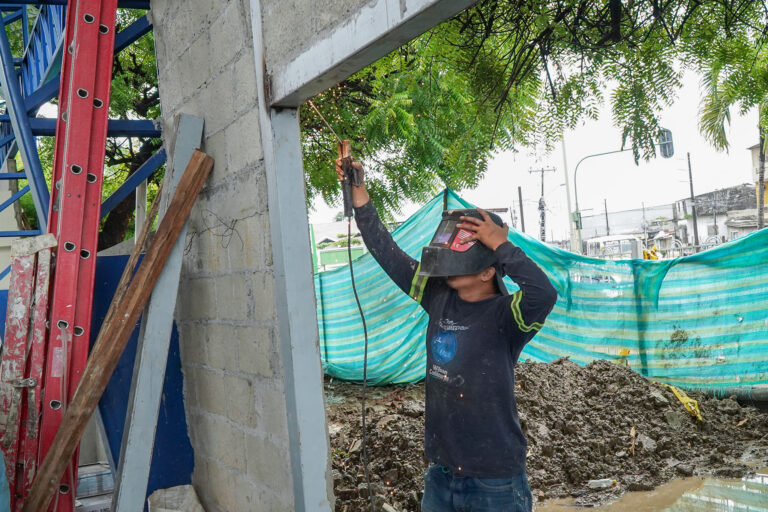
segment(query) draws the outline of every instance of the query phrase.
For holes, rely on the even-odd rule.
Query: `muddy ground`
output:
[[[597,361],[583,368],[566,359],[547,364],[523,363],[517,367],[517,397],[523,429],[529,442],[527,465],[534,502],[557,497],[574,496],[581,505],[592,505],[612,500],[627,491],[649,490],[678,476],[707,475],[738,479],[768,464],[768,414],[749,406],[742,406],[732,397],[717,399],[697,393],[688,394],[698,401],[703,421],[699,421],[689,413],[671,390],[652,383],[630,369],[611,362]],[[424,388],[422,384],[367,388],[367,442],[371,483],[376,501],[376,510],[411,512],[419,510],[426,461],[423,457]],[[367,487],[361,462],[361,386],[326,378],[326,403],[331,444],[336,512],[369,511]],[[587,488],[587,481],[604,478],[617,480],[612,488],[598,491]]]

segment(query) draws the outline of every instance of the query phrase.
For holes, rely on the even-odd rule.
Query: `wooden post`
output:
[[[116,314],[103,324],[80,382],[68,407],[48,453],[40,467],[22,512],[44,512],[50,502],[60,478],[76,448],[78,443],[119,360],[130,336],[144,308],[199,193],[213,166],[213,159],[197,150],[192,156],[171,203],[140,266],[123,297],[115,296],[113,304],[117,303]]]

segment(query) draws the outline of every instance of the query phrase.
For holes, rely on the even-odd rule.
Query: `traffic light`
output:
[[[674,147],[673,142],[672,133],[669,129],[661,128],[659,133],[658,146],[659,144],[660,153],[663,158],[671,158],[674,154]]]

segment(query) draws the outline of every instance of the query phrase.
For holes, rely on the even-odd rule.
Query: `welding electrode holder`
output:
[[[341,168],[343,173],[342,188],[344,211],[344,216],[349,217],[353,216],[352,186],[359,187],[363,184],[360,175],[360,171],[352,165],[352,157],[345,157],[341,159]]]

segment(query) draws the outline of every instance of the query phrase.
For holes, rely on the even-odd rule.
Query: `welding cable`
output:
[[[352,288],[362,322],[364,337],[363,383],[362,398],[362,453],[364,473],[369,497],[371,512],[375,512],[374,500],[370,481],[368,465],[366,430],[366,408],[365,403],[366,399],[367,377],[368,341],[367,327],[365,318],[358,295],[356,288],[352,259],[351,246],[351,217],[348,217],[348,237],[347,241],[348,257]]]
[[[362,322],[364,337],[364,354],[363,377],[362,404],[362,451],[363,465],[371,512],[375,512],[375,505],[370,482],[367,452],[366,423],[366,410],[365,403],[366,399],[367,377],[368,338],[366,321],[357,292],[352,261],[351,246],[351,216],[347,218],[348,222],[348,236],[347,240],[348,258],[352,288]],[[343,141],[311,100],[307,102],[341,144]]]

